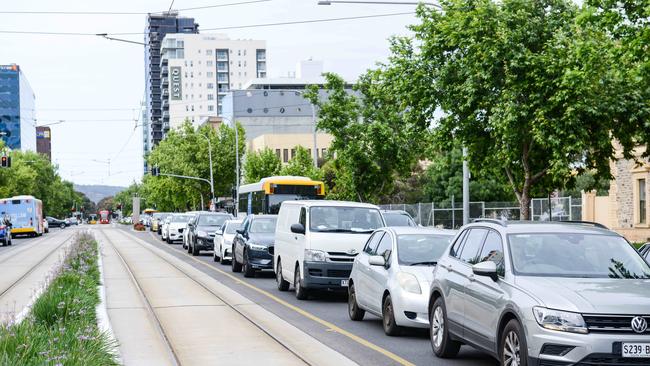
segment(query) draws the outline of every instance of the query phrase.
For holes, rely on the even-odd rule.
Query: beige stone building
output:
[[[307,148],[311,156],[313,156],[313,134],[303,133],[281,133],[277,134],[263,134],[252,139],[247,142],[248,151],[259,151],[268,148],[275,152],[282,162],[286,163],[295,156],[295,146],[301,146]],[[325,133],[317,133],[317,142],[318,158],[324,158],[333,140],[333,136]]]
[[[650,190],[650,162],[640,156],[645,152],[645,147],[639,147],[634,154],[638,159],[624,159],[621,153],[617,152],[615,161],[611,163],[612,174],[614,178],[611,182],[608,196],[599,197],[593,192],[583,193],[582,219],[588,221],[593,221],[601,223],[625,236],[629,241],[640,242],[650,241],[650,208],[647,201]]]

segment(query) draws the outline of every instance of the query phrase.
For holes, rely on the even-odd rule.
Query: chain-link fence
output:
[[[463,218],[462,202],[453,202],[441,203],[390,204],[380,205],[381,209],[392,210],[402,210],[408,212],[419,225],[426,226],[431,226],[449,228],[458,228],[462,226]],[[551,216],[553,221],[581,220],[581,199],[566,197],[551,198],[551,211],[549,216],[549,198],[532,199],[531,204],[531,219],[535,221],[548,221]],[[479,218],[490,218],[510,220],[519,220],[521,211],[518,202],[484,202],[470,202],[469,209],[470,221]]]

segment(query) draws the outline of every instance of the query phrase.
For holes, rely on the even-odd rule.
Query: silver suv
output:
[[[430,338],[434,353],[439,357],[455,357],[463,343],[491,354],[505,366],[618,365],[650,365],[650,267],[623,237],[597,224],[589,223],[559,223],[503,222],[495,220],[481,220],[462,228],[435,268],[429,299]]]

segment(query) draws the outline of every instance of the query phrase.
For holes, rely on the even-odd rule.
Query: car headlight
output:
[[[248,243],[249,248],[253,250],[260,251],[265,251],[267,248],[267,246],[256,244]]]
[[[583,318],[581,314],[570,312],[554,310],[541,307],[534,307],[533,312],[537,323],[544,328],[552,330],[576,333],[587,334],[588,330]]]
[[[207,232],[199,230],[198,232],[197,230],[197,235],[201,237],[205,237],[209,236],[207,234]]]
[[[416,294],[420,294],[422,293],[419,282],[416,276],[410,273],[402,272],[397,273],[397,279],[399,284],[402,289],[408,292]]]
[[[322,251],[316,250],[312,250],[306,249],[304,253],[304,259],[307,261],[319,262],[323,262],[326,261],[326,253]]]

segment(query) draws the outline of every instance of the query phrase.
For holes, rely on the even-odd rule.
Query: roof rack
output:
[[[586,225],[590,225],[595,227],[604,229],[608,230],[610,229],[606,226],[602,224],[595,222],[588,221],[572,220],[568,220],[564,221],[556,221],[554,222],[561,223],[580,224]]]
[[[478,222],[491,223],[506,227],[507,227],[507,223],[505,220],[486,218],[477,218],[478,219],[474,219],[472,222],[476,223]]]

